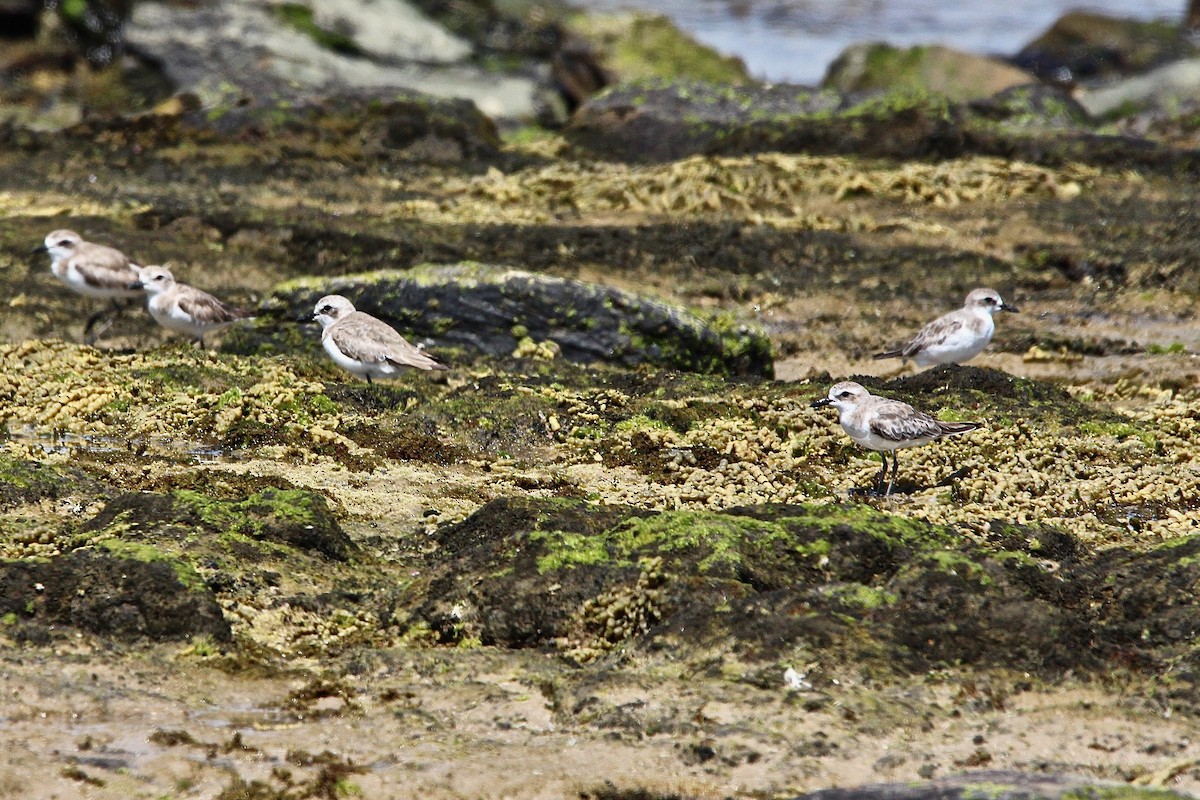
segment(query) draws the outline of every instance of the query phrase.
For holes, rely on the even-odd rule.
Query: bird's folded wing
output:
[[[86,261],[76,260],[71,264],[86,284],[98,288],[121,288],[126,289],[140,278],[134,267],[117,251],[109,251],[116,254],[117,258],[106,258],[102,261],[98,261],[89,257]]]
[[[942,317],[926,325],[904,349],[904,355],[911,355],[929,347],[943,344],[952,336],[959,332],[963,327],[963,322],[959,319]]]
[[[369,363],[379,363],[393,358],[394,353],[405,347],[410,347],[396,331],[386,324],[372,318],[370,319],[348,319],[339,323],[328,331],[340,351],[350,358]]]
[[[441,358],[404,342],[403,347],[396,347],[388,354],[388,360],[394,364],[428,370],[444,370],[450,368]]]
[[[902,403],[897,402],[877,411],[870,423],[870,431],[886,441],[900,442],[934,438],[943,434],[937,420]]]
[[[234,321],[252,316],[252,312],[232,306],[207,293],[189,286],[190,291],[181,293],[177,300],[178,305],[181,310],[202,324],[220,324]]]

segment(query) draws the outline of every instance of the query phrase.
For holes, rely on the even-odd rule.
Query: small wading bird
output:
[[[169,330],[186,334],[203,348],[205,334],[225,327],[235,322],[253,318],[254,312],[230,305],[208,293],[184,283],[176,281],[170,270],[161,266],[147,266],[139,269],[140,278],[129,285],[130,289],[145,291],[148,296],[147,306],[150,313],[158,323]]]
[[[998,311],[1017,312],[1017,308],[1004,302],[999,294],[992,289],[980,288],[968,293],[963,307],[940,317],[924,326],[912,340],[901,348],[875,354],[874,359],[899,358],[913,361],[919,367],[941,364],[960,364],[978,355],[992,339],[994,332],[993,314]]]
[[[313,317],[322,327],[322,345],[334,362],[344,369],[372,383],[372,377],[383,378],[393,376],[406,367],[427,370],[448,370],[448,366],[438,358],[410,344],[388,324],[364,312],[357,311],[351,301],[339,294],[322,297],[317,303]]]
[[[944,437],[962,434],[982,427],[982,423],[940,421],[900,401],[873,395],[860,384],[853,382],[840,382],[832,387],[827,397],[816,400],[811,404],[814,409],[830,405],[838,409],[840,425],[854,441],[865,448],[881,453],[882,467],[877,480],[879,489],[885,496],[891,493],[898,466],[896,450],[924,445]],[[886,454],[889,450],[893,455],[891,476],[884,491],[884,482],[888,472],[888,460]]]
[[[131,284],[139,279],[138,266],[120,251],[114,248],[85,241],[79,234],[69,230],[55,230],[46,236],[43,245],[34,248],[33,253],[48,252],[51,258],[51,273],[76,293],[84,297],[111,301],[115,316],[123,311],[124,307],[118,300],[139,297],[139,291],[130,288]],[[89,344],[111,324],[112,319],[93,335],[92,328],[110,312],[103,308],[88,317],[83,331],[85,342]]]

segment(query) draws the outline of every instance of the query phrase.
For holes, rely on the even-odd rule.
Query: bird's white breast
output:
[[[333,336],[328,328],[323,332],[322,339],[323,347],[331,358],[337,365],[350,372],[359,376],[365,376],[369,374],[376,377],[386,376],[396,372],[395,368],[386,362],[366,362],[346,355],[338,346]]]
[[[148,304],[148,309],[155,320],[164,327],[174,331],[195,335],[203,333],[205,326],[199,324],[191,315],[186,313],[179,305],[175,297],[170,293],[164,293],[152,297]]]
[[[929,366],[934,364],[961,363],[971,359],[980,354],[989,343],[994,333],[994,323],[989,313],[973,314],[961,327],[947,336],[942,342],[932,343],[914,355],[913,360],[921,367]]]

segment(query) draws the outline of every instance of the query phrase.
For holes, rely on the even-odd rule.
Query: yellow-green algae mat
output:
[[[34,437],[64,433],[162,449],[203,446],[234,454],[252,441],[258,462],[278,459],[280,475],[303,463],[312,468],[288,477],[303,485],[306,476],[334,499],[352,483],[361,491],[371,467],[388,468],[383,441],[376,450],[339,432],[345,425],[364,426],[405,419],[404,414],[442,414],[452,401],[478,403],[468,416],[447,415],[438,432],[462,447],[457,464],[405,463],[414,481],[428,481],[426,502],[436,505],[443,474],[451,472],[482,487],[476,501],[457,499],[440,521],[464,516],[484,501],[520,486],[547,496],[566,485],[577,496],[656,509],[721,508],[755,503],[844,501],[849,490],[870,485],[880,462],[845,438],[834,417],[808,408],[824,386],[768,383],[727,386],[710,378],[694,396],[657,399],[651,390],[639,397],[636,376],[616,387],[572,388],[554,382],[525,387],[518,376],[466,370],[441,394],[383,413],[349,410],[330,399],[311,365],[282,358],[248,358],[168,349],[141,354],[115,354],[55,341],[32,341],[0,347],[0,417],[14,435],[4,445],[11,454],[43,461],[71,460],[70,446],[48,453]],[[1118,384],[1104,391],[1125,410],[1072,424],[1055,417],[1044,402],[1023,415],[1018,404],[988,419],[986,402],[967,407],[941,406],[937,397],[927,397],[926,409],[947,419],[983,418],[987,427],[969,435],[900,453],[900,480],[921,487],[909,494],[871,500],[879,509],[981,531],[991,520],[1059,526],[1093,545],[1151,543],[1196,529],[1200,511],[1190,499],[1200,494],[1200,394]],[[472,398],[481,376],[499,383],[500,393],[528,413],[525,440],[508,442],[518,458],[480,446],[471,435],[491,423],[487,397]],[[650,403],[660,410],[685,409],[692,422],[672,426],[644,414]],[[316,481],[322,467],[364,474],[357,482]],[[1092,388],[1076,393],[1105,410]],[[217,460],[205,468],[227,469]]]

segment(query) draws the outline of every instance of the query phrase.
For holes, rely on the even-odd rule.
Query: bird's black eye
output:
[[[840,399],[841,398],[848,398],[852,396],[852,393],[849,391],[844,391],[839,394]]]
[[[63,240],[58,243],[58,246],[63,247],[69,247],[73,246],[73,242],[70,240]]]
[[[332,306],[326,305],[320,309],[320,313],[325,314],[329,314],[333,312]]]

